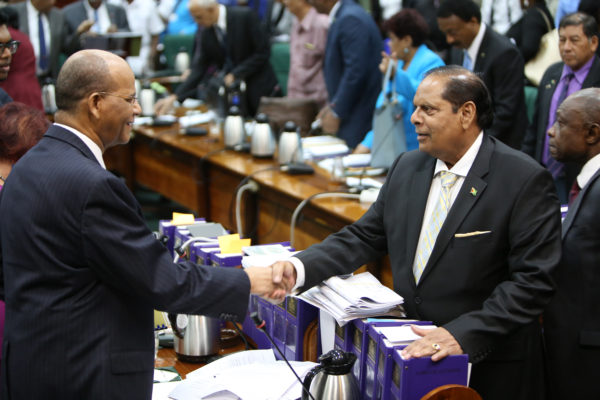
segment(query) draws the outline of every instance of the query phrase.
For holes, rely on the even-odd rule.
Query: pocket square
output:
[[[491,231],[472,231],[474,232],[462,233],[456,233],[455,236],[457,238],[461,238],[475,236],[487,234],[491,233]]]

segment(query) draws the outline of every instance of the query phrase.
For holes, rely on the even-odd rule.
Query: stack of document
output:
[[[306,160],[310,160],[338,156],[342,156],[349,153],[350,151],[344,140],[333,136],[324,135],[322,136],[314,136],[302,138],[302,148],[305,161]]]
[[[332,277],[298,296],[305,301],[319,308],[327,311],[342,326],[351,320],[376,316],[396,316],[401,317],[405,316],[402,308],[403,298],[392,290],[384,286],[369,272],[358,274]]]

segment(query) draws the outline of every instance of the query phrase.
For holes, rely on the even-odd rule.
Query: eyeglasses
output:
[[[111,96],[118,97],[133,105],[138,101],[137,97],[135,95],[129,96],[123,96],[118,94],[107,92],[98,92],[99,94]]]
[[[20,42],[15,40],[11,40],[11,41],[0,43],[0,55],[3,54],[5,49],[8,49],[11,54],[15,54],[20,44]]]

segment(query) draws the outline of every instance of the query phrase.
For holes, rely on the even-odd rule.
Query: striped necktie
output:
[[[439,197],[432,214],[424,235],[418,246],[416,257],[413,267],[413,273],[415,278],[415,282],[418,283],[428,261],[440,230],[444,222],[449,210],[451,202],[451,190],[456,181],[458,176],[448,171],[439,171],[441,182],[441,189]]]

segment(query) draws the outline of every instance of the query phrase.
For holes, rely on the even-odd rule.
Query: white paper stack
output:
[[[392,290],[384,286],[368,271],[360,274],[339,276],[333,277],[303,293],[299,297],[305,301],[317,307],[325,310],[334,317],[341,327],[350,320],[375,316],[405,316],[402,308],[403,298]]]

